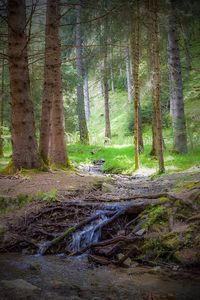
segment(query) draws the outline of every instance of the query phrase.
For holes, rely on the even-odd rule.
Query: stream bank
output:
[[[199,231],[200,181],[199,173],[187,173],[170,175],[155,179],[138,176],[125,176],[115,175],[104,180],[102,174],[94,177],[81,172],[77,175],[70,174],[70,180],[75,177],[75,190],[70,190],[68,185],[63,189],[67,176],[61,179],[61,174],[56,174],[62,183],[62,192],[58,192],[59,197],[53,201],[36,201],[1,217],[1,252],[0,257],[1,271],[0,284],[4,292],[4,299],[135,299],[198,299],[200,282],[197,270],[199,263],[200,229]],[[23,180],[23,189],[38,181],[37,175],[32,182],[31,179]],[[40,245],[48,245],[44,252],[47,256],[37,256]],[[88,175],[92,184],[86,186]],[[52,174],[48,174],[48,178],[56,179]],[[42,183],[42,175],[38,174],[40,181]],[[15,291],[19,285],[22,290]],[[16,188],[18,179],[14,179]],[[145,263],[152,267],[144,267]],[[27,289],[28,297],[23,289]],[[29,282],[33,287],[27,286]],[[80,252],[85,254],[78,256]]]
[[[16,254],[8,254],[0,255],[1,274],[0,274],[1,300],[12,299],[29,299],[84,300],[140,300],[159,299],[198,300],[200,293],[200,275],[192,273],[187,273],[183,271],[169,271],[168,269],[145,267],[141,267],[134,265],[128,268],[124,268],[107,266],[97,266],[89,262],[85,256],[74,258],[54,256],[31,256]],[[20,282],[19,279],[31,284],[34,287],[26,286],[25,282]],[[18,280],[16,285],[14,280]]]

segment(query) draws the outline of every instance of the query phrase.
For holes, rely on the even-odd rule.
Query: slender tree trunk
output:
[[[51,113],[53,98],[53,93],[55,84],[54,79],[54,68],[56,61],[54,50],[54,42],[53,38],[56,33],[55,22],[56,24],[56,16],[55,11],[56,5],[55,1],[48,0],[47,5],[46,17],[45,40],[45,52],[44,75],[44,86],[43,90],[42,109],[41,119],[40,132],[40,152],[41,156],[45,163],[48,163],[50,151],[50,139]]]
[[[128,101],[129,103],[133,102],[133,92],[131,83],[132,81],[130,60],[130,56],[129,41],[127,41],[126,54],[126,75],[127,83],[128,97]]]
[[[152,84],[153,82],[152,77],[153,71],[152,73],[153,67],[153,57],[154,53],[153,53],[152,34],[152,16],[150,11],[150,7],[151,3],[149,3],[149,0],[146,1],[146,6],[147,10],[148,18],[149,25],[147,29],[147,41],[148,45],[147,47],[148,67],[148,79],[151,84],[150,85],[150,91],[152,98],[152,102],[153,104],[154,87]],[[152,121],[152,147],[150,153],[151,156],[157,157],[157,148],[156,143],[157,139],[156,134],[156,120],[155,111],[153,108]]]
[[[113,53],[111,48],[110,57],[110,66],[111,80],[111,85],[112,93],[115,93],[114,77],[113,66]]]
[[[105,116],[105,143],[109,140],[111,139],[111,134],[110,117],[109,98],[109,94],[108,75],[108,49],[107,45],[108,37],[108,19],[106,18],[104,22],[104,34],[103,32],[104,38],[104,65],[103,84],[104,98]]]
[[[111,134],[110,117],[109,98],[109,88],[107,76],[107,71],[106,67],[107,63],[107,54],[105,54],[104,61],[104,76],[103,81],[104,99],[105,117],[105,143],[107,143],[111,138]],[[105,50],[105,53],[107,53],[107,50]]]
[[[160,97],[160,60],[159,39],[158,18],[158,1],[156,0],[151,0],[150,7],[152,19],[152,40],[153,58],[152,60],[153,64],[152,73],[152,77],[153,95],[153,106],[155,118],[156,130],[156,147],[157,147],[156,151],[158,156],[159,166],[159,172],[162,173],[165,171],[164,165],[163,148],[162,126],[161,112]]]
[[[26,21],[25,0],[8,0],[8,22],[9,24],[8,41],[9,69],[10,77],[11,100],[12,114],[12,136],[13,160],[14,168],[18,169],[23,168],[29,169],[32,168],[37,168],[41,166],[40,158],[39,157],[35,135],[35,125],[34,120],[33,105],[30,94],[30,83],[28,66],[27,47],[27,39],[25,31],[26,29]]]
[[[136,9],[135,28],[134,42],[133,51],[133,69],[134,89],[134,148],[135,166],[135,170],[139,169],[139,111],[140,93],[139,72],[140,49],[140,23],[139,25],[140,19],[140,15],[139,0],[137,0],[136,5],[137,5]]]
[[[86,72],[84,79],[84,94],[85,108],[86,120],[89,121],[90,117],[90,102],[89,91],[88,76]]]
[[[179,48],[177,35],[176,30],[176,20],[174,15],[172,11],[169,20],[168,45],[169,43],[169,67],[170,77],[171,93],[171,97],[172,121],[174,139],[174,143],[173,147],[175,152],[182,153],[187,153],[187,141],[186,126],[184,110],[183,88],[182,79],[181,68]]]
[[[83,144],[89,144],[89,137],[87,125],[85,112],[84,97],[84,86],[83,88],[84,82],[83,62],[82,55],[82,48],[81,27],[81,6],[79,3],[76,7],[77,16],[76,17],[76,63],[77,73],[79,77],[79,82],[77,88],[77,107],[79,123],[80,138],[80,142]]]
[[[4,156],[3,155],[3,133],[4,117],[4,85],[5,81],[4,83],[5,69],[5,60],[3,57],[2,61],[2,65],[1,82],[1,90],[0,107],[0,157]]]
[[[102,98],[104,96],[103,85],[103,81],[104,80],[100,79],[100,86],[99,84],[100,88],[100,94]],[[101,73],[102,75],[102,71],[101,69]]]
[[[140,154],[144,152],[144,147],[143,138],[142,123],[141,107],[140,102],[139,105],[139,152]]]

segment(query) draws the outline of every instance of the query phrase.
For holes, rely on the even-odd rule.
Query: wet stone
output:
[[[29,297],[33,297],[34,298],[40,291],[41,290],[37,287],[22,279],[16,279],[14,280],[2,280],[1,283],[0,283],[3,288],[2,290],[4,297],[9,297],[6,299],[32,299]]]

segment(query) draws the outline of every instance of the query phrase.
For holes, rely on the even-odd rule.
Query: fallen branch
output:
[[[57,244],[62,241],[67,237],[69,236],[77,230],[91,222],[95,220],[100,216],[98,214],[90,217],[85,220],[84,220],[78,224],[72,227],[68,228],[59,236],[55,238],[51,241],[48,241],[41,245],[39,245],[39,254],[44,255],[52,246]],[[111,212],[107,214],[110,215],[108,214],[113,214],[113,212],[111,213]]]

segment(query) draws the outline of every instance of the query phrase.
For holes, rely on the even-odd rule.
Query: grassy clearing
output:
[[[102,159],[106,161],[102,170],[106,173],[125,174],[129,175],[134,173],[134,149],[133,145],[113,145],[104,147],[100,145],[91,145],[69,144],[68,149],[69,158],[71,162],[75,167],[81,164],[91,164],[94,160],[98,160]],[[198,148],[190,151],[186,154],[177,154],[170,151],[171,147],[170,145],[167,145],[167,149],[165,151],[165,164],[167,173],[172,173],[189,169],[196,166],[200,166],[200,149]],[[157,173],[158,169],[158,162],[153,158],[149,154],[151,149],[151,145],[146,145],[144,152],[140,157],[140,162],[141,170],[139,170],[142,174],[151,175]],[[0,158],[0,172],[9,164],[10,160],[9,152],[5,152],[5,157]],[[33,173],[38,173],[38,170],[28,171],[22,170],[21,174],[25,176],[29,175]]]
[[[68,146],[69,156],[70,160],[76,165],[81,164],[91,164],[93,160],[104,159],[106,162],[104,166],[103,171],[108,173],[131,174],[134,172],[134,150],[132,145],[126,146],[112,146],[108,147],[94,146],[85,146],[77,144]],[[165,159],[166,169],[167,173],[171,173],[188,169],[199,165],[200,159],[200,148],[195,150],[191,150],[188,154],[181,155],[173,153],[168,150],[165,151]],[[144,153],[140,157],[140,161],[143,172],[148,174],[157,172],[157,161],[149,155],[151,147],[150,145],[146,145]]]

